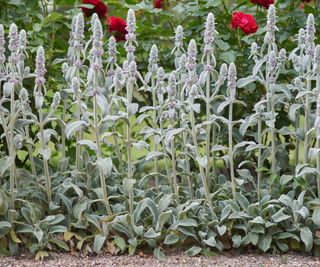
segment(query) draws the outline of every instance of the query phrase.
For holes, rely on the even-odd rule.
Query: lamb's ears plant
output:
[[[102,120],[99,116],[99,106],[98,99],[104,99],[100,91],[102,84],[100,77],[102,77],[102,56],[104,52],[103,49],[103,33],[102,26],[100,20],[95,20],[94,25],[92,39],[92,47],[90,51],[90,68],[88,74],[88,84],[92,98],[93,104],[93,122],[92,126],[94,131],[95,141],[94,147],[96,147],[98,162],[99,174],[101,187],[103,194],[103,198],[108,215],[112,215],[112,210],[109,203],[109,199],[105,179],[105,174],[104,170],[102,166],[99,162],[104,162],[100,140],[100,131]],[[100,107],[105,108],[105,107],[100,105]]]
[[[154,89],[155,93],[157,97],[158,107],[157,105],[158,117],[158,123],[160,130],[160,139],[162,146],[163,153],[166,153],[165,136],[164,122],[165,118],[164,114],[164,108],[165,104],[164,100],[164,96],[166,92],[165,77],[166,75],[163,68],[159,67],[157,72],[156,85]],[[164,159],[165,168],[167,177],[171,177],[170,176],[170,172],[169,169],[168,160],[166,156]],[[171,181],[170,178],[168,180]],[[171,184],[170,182],[168,183]]]
[[[233,143],[233,138],[232,140],[233,134],[233,105],[235,100],[236,92],[236,83],[237,77],[236,68],[234,63],[231,63],[229,67],[228,74],[228,87],[229,107],[229,111],[228,132],[229,154],[229,160],[230,176],[231,180],[232,188],[233,199],[236,200],[236,184],[234,170],[234,164]]]
[[[176,97],[177,93],[177,84],[176,77],[174,73],[171,73],[168,79],[168,112],[169,126],[166,137],[166,140],[167,152],[168,150],[171,157],[172,173],[172,180],[171,185],[173,189],[174,194],[175,194],[177,199],[177,203],[179,203],[179,193],[177,171],[177,163],[174,138],[175,135],[170,133],[170,131],[174,131],[174,122],[177,115],[177,101]],[[170,138],[167,137],[170,136]]]
[[[306,73],[306,78],[305,76],[307,86],[306,90],[311,93],[312,91],[312,60],[314,55],[315,43],[314,44],[316,29],[315,30],[314,16],[310,13],[307,20],[306,32],[305,55],[305,61],[307,66]],[[308,164],[309,150],[310,146],[309,141],[310,143],[309,137],[307,134],[310,129],[310,115],[311,105],[310,101],[311,101],[309,93],[305,94],[305,105],[304,109],[305,114],[304,123],[304,154],[303,160],[304,164]]]
[[[204,47],[202,59],[202,62],[206,61],[205,62],[204,70],[202,75],[206,85],[205,95],[206,109],[206,122],[207,120],[206,133],[206,181],[209,183],[211,167],[210,169],[211,163],[210,165],[211,147],[215,144],[211,145],[211,124],[209,123],[211,114],[211,98],[212,94],[211,89],[211,75],[214,70],[216,64],[216,60],[214,54],[214,44],[216,32],[215,28],[215,24],[214,15],[210,12],[207,17],[204,34]],[[201,85],[201,74],[199,81]]]
[[[184,52],[183,43],[184,35],[183,28],[180,24],[175,30],[174,44],[175,44],[173,49],[170,53],[175,55],[174,63],[175,63],[176,70],[177,69],[179,68],[180,60],[181,57]]]
[[[195,158],[199,166],[201,180],[203,187],[206,204],[208,205],[211,211],[212,215],[214,215],[214,210],[210,194],[208,183],[207,179],[206,181],[205,169],[207,165],[206,158],[206,156],[202,157],[200,152],[200,148],[198,140],[198,134],[194,111],[199,112],[199,107],[198,109],[199,103],[198,105],[194,103],[195,99],[199,96],[198,90],[198,86],[194,84],[193,84],[189,90],[188,99],[186,100],[189,104],[190,126],[191,124],[191,135],[194,147],[195,153]]]
[[[136,24],[136,20],[134,11],[131,9],[129,9],[127,14],[127,18],[126,22],[127,24],[126,29],[128,33],[126,35],[126,41],[125,46],[124,44],[127,54],[127,60],[129,63],[135,60],[135,58],[134,54],[137,44],[138,46],[136,39],[136,28],[137,28]]]
[[[7,129],[8,137],[7,139],[9,147],[9,156],[12,163],[10,166],[10,192],[13,209],[14,208],[15,196],[15,189],[16,177],[16,168],[15,164],[16,152],[14,146],[14,131],[15,133],[14,125],[16,118],[15,93],[15,89],[19,82],[18,77],[17,69],[16,67],[18,60],[19,38],[17,26],[14,23],[10,25],[9,34],[9,43],[8,47],[10,52],[9,60],[9,65],[8,82],[4,86],[4,94],[6,97],[10,97],[10,111],[9,124],[5,126]]]
[[[157,108],[158,104],[157,102],[156,81],[159,67],[158,66],[159,57],[158,56],[158,49],[156,45],[152,45],[149,57],[148,71],[147,75],[146,73],[145,82],[148,83],[150,79],[151,81],[151,91],[152,95],[153,111],[152,120],[154,132],[153,141],[154,142],[153,151],[156,155],[158,152],[159,137],[156,133],[158,132],[158,127]],[[156,176],[155,177],[155,183],[157,191],[159,191],[159,178],[158,174],[159,170],[158,161],[158,156],[154,156],[154,171]]]
[[[316,92],[318,95],[316,111],[315,127],[317,132],[316,133],[316,145],[317,153],[316,151],[317,159],[317,170],[318,172],[317,179],[318,197],[320,197],[320,45],[317,45],[315,49],[313,61],[313,75],[315,76],[316,82]]]
[[[6,58],[5,51],[6,53],[5,43],[6,45],[5,34],[4,29],[2,24],[0,24],[0,81],[3,81],[5,77],[6,73],[6,65],[5,67]],[[0,96],[1,98],[1,93],[3,92],[0,92]]]

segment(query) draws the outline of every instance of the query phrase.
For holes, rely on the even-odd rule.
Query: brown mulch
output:
[[[277,266],[288,267],[320,267],[320,258],[291,253],[283,255],[261,254],[242,254],[230,252],[216,255],[211,257],[198,256],[194,257],[187,257],[182,251],[166,252],[167,260],[165,261],[158,261],[151,255],[142,254],[133,256],[124,255],[116,256],[111,256],[107,254],[103,254],[93,257],[88,257],[82,258],[75,255],[64,253],[50,253],[50,257],[42,262],[35,262],[34,257],[29,254],[27,254],[17,257],[4,257],[0,258],[0,267],[7,267],[58,267],[63,266],[72,267],[81,266],[79,267],[104,266],[108,267],[115,266],[136,266],[140,267],[144,266],[153,267],[161,267],[159,266],[170,267],[186,266],[195,267],[213,266],[230,267],[273,267]]]

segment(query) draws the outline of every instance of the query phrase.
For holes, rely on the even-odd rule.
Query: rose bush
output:
[[[258,26],[254,18],[251,14],[247,14],[240,12],[234,12],[232,16],[231,23],[231,27],[232,29],[236,29],[238,28],[246,34],[246,35],[255,33],[258,29]]]

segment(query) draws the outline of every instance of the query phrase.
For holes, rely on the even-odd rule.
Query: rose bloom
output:
[[[241,12],[234,12],[232,18],[231,23],[231,27],[233,30],[238,28],[247,35],[250,34],[254,33],[258,30],[258,26],[255,21],[254,17],[250,14],[246,14]]]
[[[164,0],[154,0],[153,4],[154,8],[158,8],[159,9],[163,8]]]
[[[117,41],[124,41],[125,39],[125,35],[127,34],[126,25],[126,21],[119,17],[111,16],[112,17],[108,17],[107,22],[108,26],[109,24],[108,29],[109,33],[113,33],[116,40]]]
[[[92,9],[85,8],[83,7],[81,8],[83,12],[84,12],[87,17],[90,17],[93,13],[97,13],[100,19],[101,18],[105,17],[107,12],[108,12],[108,7],[100,0],[82,0],[82,4],[90,4],[94,6]]]
[[[274,4],[274,0],[250,0],[251,2],[251,3],[260,5],[267,9],[268,9],[270,5]]]

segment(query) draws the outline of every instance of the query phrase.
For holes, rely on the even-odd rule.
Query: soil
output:
[[[181,266],[200,267],[206,266],[231,267],[273,267],[277,266],[288,267],[320,267],[320,258],[291,253],[283,255],[259,254],[242,254],[230,252],[216,255],[209,257],[202,256],[188,257],[181,251],[173,251],[169,252],[166,252],[167,260],[163,261],[158,261],[154,256],[144,254],[141,252],[134,256],[123,255],[117,256],[112,256],[104,253],[93,257],[80,257],[76,255],[64,253],[50,253],[50,257],[41,262],[36,262],[33,255],[25,254],[18,257],[4,257],[0,258],[0,267],[51,267],[61,267],[59,266],[73,267],[80,266],[78,267],[104,266],[108,267],[119,266],[136,266],[140,267],[144,266],[151,267],[177,267]]]

